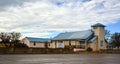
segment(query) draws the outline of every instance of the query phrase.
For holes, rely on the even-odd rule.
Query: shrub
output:
[[[17,48],[27,48],[28,46],[26,44],[22,43],[18,43],[14,44],[14,47]]]
[[[89,52],[93,51],[94,50],[90,47],[88,47],[87,50]]]

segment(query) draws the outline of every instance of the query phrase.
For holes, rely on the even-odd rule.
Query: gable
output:
[[[94,36],[87,41],[90,42],[90,43],[97,39],[97,36]]]

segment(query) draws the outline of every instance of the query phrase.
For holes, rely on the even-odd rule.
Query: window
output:
[[[50,46],[50,43],[48,43],[48,46]]]
[[[95,46],[98,44],[94,43],[94,47]]]
[[[36,46],[36,42],[34,42],[33,45]]]
[[[100,43],[101,48],[102,47],[104,42],[101,40]]]
[[[71,46],[71,41],[69,41],[69,46]]]

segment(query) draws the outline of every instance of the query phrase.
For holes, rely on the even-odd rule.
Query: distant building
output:
[[[99,23],[96,24],[91,26],[92,29],[83,31],[69,32],[61,33],[55,37],[51,40],[50,48],[66,48],[66,47],[70,48],[70,47],[74,48],[78,48],[84,50],[85,50],[89,47],[93,49],[93,51],[99,51],[101,49],[106,49],[107,44],[105,40],[105,29],[104,28],[105,26]]]
[[[28,47],[40,48],[44,48],[49,47],[48,44],[49,46],[50,40],[51,39],[45,38],[40,38],[28,37],[24,37],[26,38],[22,39],[22,43],[26,44]]]

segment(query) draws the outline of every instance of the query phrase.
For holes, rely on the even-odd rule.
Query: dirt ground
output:
[[[27,55],[0,55],[0,64],[120,64],[120,54],[37,54],[31,55],[33,54],[29,55],[31,54]]]

